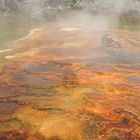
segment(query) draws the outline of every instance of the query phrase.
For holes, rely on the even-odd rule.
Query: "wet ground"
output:
[[[44,28],[32,30],[30,34],[18,40],[12,42],[4,49],[0,50],[0,103],[0,140],[139,140],[140,138],[140,55],[140,33],[123,30],[112,29],[102,30],[93,29],[80,26],[71,26],[51,24]]]

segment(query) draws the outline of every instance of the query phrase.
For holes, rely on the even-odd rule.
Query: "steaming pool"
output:
[[[24,26],[20,20],[17,24],[6,22],[7,24],[1,22],[0,27],[1,34],[0,35],[0,140],[58,140],[140,140],[140,85],[140,31],[134,31],[114,29],[106,29],[100,30],[80,25],[71,25],[61,24],[60,22],[50,23],[44,26],[36,25],[29,22],[25,22]]]

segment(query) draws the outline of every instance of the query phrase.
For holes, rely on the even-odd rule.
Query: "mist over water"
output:
[[[23,0],[19,1],[13,0],[12,2],[7,0],[1,0],[0,3],[1,16],[0,19],[0,30],[2,34],[0,36],[0,41],[1,47],[8,42],[18,39],[27,35],[32,29],[46,27],[51,23],[55,23],[62,27],[68,28],[65,30],[74,30],[71,28],[84,28],[89,30],[90,34],[97,34],[95,33],[106,31],[110,29],[115,29],[120,28],[124,22],[131,24],[131,20],[132,21],[137,24],[139,20],[139,12],[140,2],[131,0],[98,0],[90,1],[86,0],[76,1],[75,2],[71,1],[61,1],[57,0],[53,1],[39,0],[26,0],[28,1]],[[135,13],[130,13],[131,10]],[[89,52],[87,50],[86,56]]]
[[[16,33],[13,38],[17,38],[19,33],[20,34],[22,35],[23,30],[27,28],[28,30],[33,28],[34,25],[39,26],[45,25],[49,22],[51,21],[58,20],[62,23],[63,20],[63,24],[72,24],[85,26],[98,29],[101,28],[118,27],[118,24],[120,24],[120,16],[123,14],[121,13],[131,10],[139,11],[139,2],[134,2],[130,0],[130,2],[126,1],[127,0],[120,1],[110,0],[88,1],[82,0],[84,1],[78,1],[77,3],[73,3],[74,8],[71,7],[72,2],[70,1],[66,2],[60,1],[52,1],[48,2],[44,0],[29,0],[25,1],[25,0],[20,1],[12,0],[14,1],[6,0],[1,0],[0,3],[0,12],[1,18],[0,16],[1,32],[3,31],[1,30],[7,30],[10,32],[11,29],[15,32],[17,32],[17,36]],[[8,35],[9,40],[11,35],[6,34],[6,31],[4,36]],[[16,29],[16,26],[20,26],[14,31],[14,26]],[[5,40],[4,37],[0,37],[1,38],[3,38],[0,40]]]

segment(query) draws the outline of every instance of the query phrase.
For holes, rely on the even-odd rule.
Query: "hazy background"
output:
[[[78,10],[81,11],[89,12],[93,14],[109,14],[113,13],[120,14],[127,14],[131,12],[131,14],[134,13],[139,13],[140,11],[140,0],[0,0],[0,14],[3,16],[7,15],[9,13],[13,13],[18,15],[22,15],[25,14],[33,18],[53,18],[51,17],[58,15],[56,14],[60,14],[60,12],[72,10],[74,11]]]
[[[123,29],[140,30],[140,0],[0,0],[0,33],[1,31],[0,38],[0,44],[16,39],[28,33],[30,29],[36,28],[42,26],[46,26],[48,22],[55,21],[63,22],[65,24],[81,25],[86,26],[92,28],[100,29],[105,28],[116,28]]]

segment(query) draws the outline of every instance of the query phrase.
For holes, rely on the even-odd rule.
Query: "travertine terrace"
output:
[[[0,140],[139,140],[140,138],[140,58],[139,54],[140,50],[140,33],[122,30],[113,29],[103,30],[91,30],[85,27],[79,26],[67,26],[56,24],[52,24],[44,28],[34,29],[27,36],[8,44],[6,49],[0,51],[1,58],[0,59]]]

